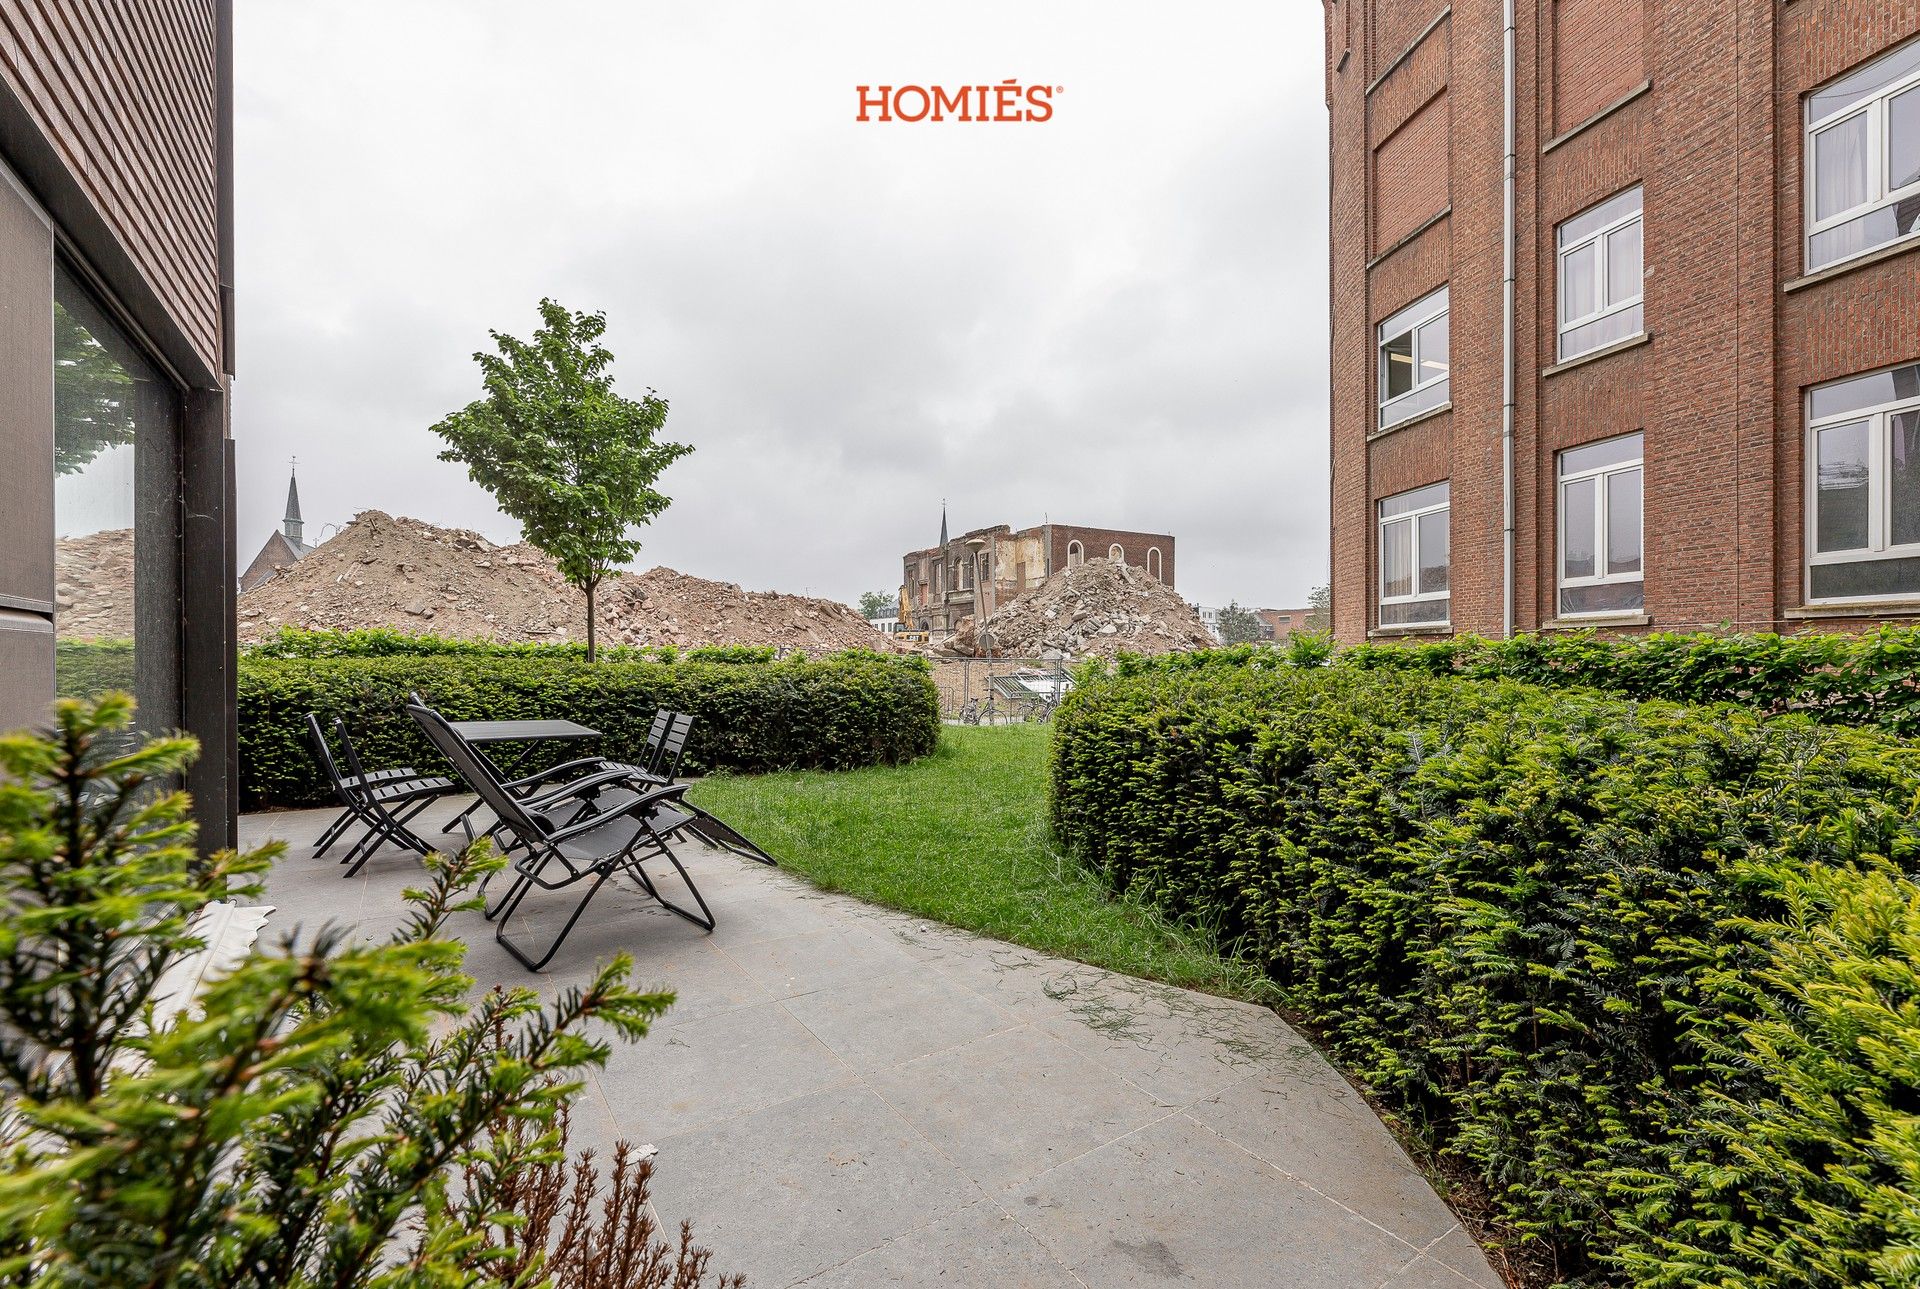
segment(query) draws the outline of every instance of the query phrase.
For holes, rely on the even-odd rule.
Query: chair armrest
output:
[[[537,794],[521,799],[522,806],[529,810],[543,810],[555,804],[579,797],[607,786],[629,784],[636,786],[646,786],[636,780],[630,768],[622,767],[603,770],[545,793]]]
[[[654,789],[616,808],[552,831],[546,840],[557,842],[605,825],[609,820],[626,815],[648,814],[663,803],[679,800],[692,785],[678,784]]]
[[[585,757],[569,761],[532,774],[502,783],[509,790],[533,786],[604,764],[605,759],[600,757]]]

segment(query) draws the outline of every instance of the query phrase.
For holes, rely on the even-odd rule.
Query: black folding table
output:
[[[500,779],[504,782],[519,778],[519,771],[538,744],[550,742],[566,742],[601,738],[601,732],[573,721],[561,719],[509,719],[505,720],[474,720],[449,722],[450,726],[485,756]],[[520,749],[504,764],[484,750],[487,745],[517,744]],[[477,799],[441,830],[450,831],[481,805]]]

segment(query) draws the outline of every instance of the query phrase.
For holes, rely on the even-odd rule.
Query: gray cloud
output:
[[[439,463],[428,425],[478,392],[470,356],[494,327],[525,334],[541,294],[606,312],[623,385],[656,388],[673,403],[669,432],[698,449],[664,479],[676,505],[648,532],[641,559],[746,584],[844,597],[893,584],[899,552],[934,539],[943,495],[957,526],[1052,519],[1175,532],[1182,592],[1203,602],[1297,603],[1325,575],[1325,135],[1317,6],[1234,0],[1184,6],[1063,0],[940,7],[828,0],[514,4],[411,0],[302,6],[290,0],[252,0],[239,15],[240,374],[236,397],[243,554],[276,522],[288,456],[297,452],[310,531],[368,506],[518,536],[459,468]],[[856,125],[853,85],[869,81],[960,83],[1012,75],[1061,85],[1055,120],[1039,127]]]

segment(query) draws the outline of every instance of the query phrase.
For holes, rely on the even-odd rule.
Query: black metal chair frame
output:
[[[588,776],[599,788],[624,784],[639,791],[616,806],[561,824],[541,813],[541,801],[558,804],[572,797],[563,790],[531,802],[514,796],[483,757],[440,714],[421,704],[408,704],[407,711],[496,817],[496,828],[511,834],[518,854],[510,861],[514,882],[485,915],[495,922],[495,939],[529,970],[539,971],[554,957],[599,889],[617,873],[628,872],[644,892],[669,911],[709,932],[716,924],[711,910],[667,840],[683,823],[680,801],[687,785],[656,786],[634,778],[629,769],[611,770]],[[532,889],[558,890],[584,883],[587,889],[560,930],[538,959],[530,956],[506,934],[509,921]],[[698,914],[665,898],[642,865],[649,858],[666,858],[698,905]],[[603,848],[595,849],[594,833],[604,831]],[[577,853],[569,854],[565,844],[574,843]],[[630,820],[631,829],[615,826]]]
[[[344,807],[343,815],[324,834],[328,847],[357,822],[367,830],[340,859],[348,877],[356,876],[384,841],[425,857],[433,847],[409,829],[409,823],[433,802],[457,790],[449,778],[389,771],[378,777],[364,772],[342,719],[334,720],[334,733],[348,764],[343,774],[316,713],[307,713],[309,734],[322,769]],[[325,854],[323,846],[315,855]]]

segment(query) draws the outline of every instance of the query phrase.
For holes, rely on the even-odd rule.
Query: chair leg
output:
[[[531,959],[506,936],[507,916],[502,916],[496,926],[496,941],[531,971],[539,971],[549,962],[564,942],[594,896],[613,871],[611,865],[602,869],[581,899],[565,924],[542,956],[538,960]]]
[[[320,858],[335,843],[352,823],[355,813],[350,809],[343,809],[339,816],[334,819],[314,844],[314,858]]]
[[[715,921],[711,911],[689,874],[668,846],[660,843],[658,851],[645,856],[629,856],[623,864],[636,876],[646,894],[670,911],[709,932],[714,929]],[[664,898],[642,866],[642,859],[653,857],[653,853],[663,855],[675,868],[700,909],[700,913],[696,914]]]

